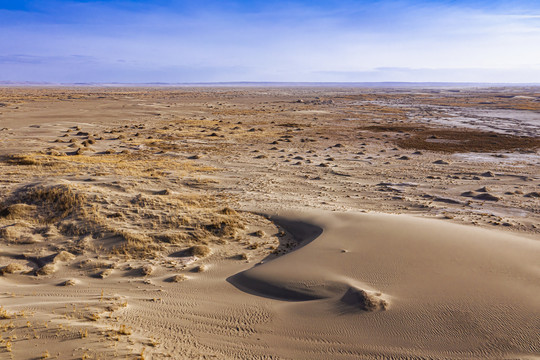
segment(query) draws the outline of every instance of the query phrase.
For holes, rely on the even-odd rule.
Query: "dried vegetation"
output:
[[[195,256],[202,257],[209,255],[202,250],[212,243],[222,243],[234,238],[244,227],[242,216],[226,206],[228,199],[223,196],[210,195],[206,190],[211,182],[200,177],[215,170],[211,167],[199,165],[178,156],[167,156],[162,153],[177,146],[173,143],[180,138],[167,125],[162,129],[140,125],[111,128],[101,135],[83,131],[79,127],[67,129],[54,143],[68,143],[68,149],[50,149],[32,153],[14,154],[0,158],[0,166],[10,174],[12,186],[8,187],[0,199],[0,238],[8,244],[39,244],[47,250],[55,252],[64,249],[74,254],[92,253],[116,257],[149,259],[194,246],[201,246]],[[36,275],[50,275],[56,270],[54,264],[40,264],[36,269]],[[108,148],[100,152],[90,149],[89,145],[99,146],[109,140]],[[80,140],[90,153],[68,150],[77,147]],[[10,268],[4,267],[4,273],[9,273]],[[120,149],[130,147],[131,151]]]

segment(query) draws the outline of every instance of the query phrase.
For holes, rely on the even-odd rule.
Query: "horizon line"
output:
[[[116,82],[53,82],[15,81],[5,80],[0,82],[0,87],[5,86],[64,86],[83,87],[100,86],[105,87],[128,86],[161,86],[165,87],[169,86],[174,87],[205,86],[244,86],[248,87],[257,86],[286,86],[295,87],[304,86],[323,87],[334,86],[357,87],[381,86],[396,87],[403,86],[407,87],[422,86],[442,87],[447,86],[455,87],[472,86],[492,86],[501,87],[508,86],[515,87],[540,86],[540,83],[530,82],[531,83],[509,82],[468,82],[420,81],[416,82],[412,81],[382,81],[360,82],[356,81],[352,82],[326,81],[304,81],[300,82],[294,81],[238,81],[216,82]]]

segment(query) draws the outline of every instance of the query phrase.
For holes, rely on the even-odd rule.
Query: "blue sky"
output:
[[[540,1],[416,1],[406,0],[354,1],[350,0],[278,1],[222,1],[126,0],[120,1],[0,0],[0,80],[62,82],[216,82],[239,81],[443,81],[466,82],[540,82]]]

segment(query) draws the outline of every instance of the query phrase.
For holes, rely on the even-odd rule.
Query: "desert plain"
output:
[[[0,88],[0,359],[493,359],[540,358],[540,88],[530,87],[396,87],[392,88],[332,87],[10,87]]]

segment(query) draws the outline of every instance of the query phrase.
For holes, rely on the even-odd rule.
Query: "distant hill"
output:
[[[473,87],[509,87],[540,86],[538,83],[485,83],[463,82],[249,82],[245,81],[233,82],[211,82],[189,83],[170,83],[160,82],[138,83],[122,83],[112,82],[102,83],[98,82],[60,83],[24,81],[0,81],[0,86],[64,86],[68,87],[72,86],[91,87],[143,87],[147,86],[152,87],[322,87],[377,88],[444,88],[454,87],[456,88]]]

